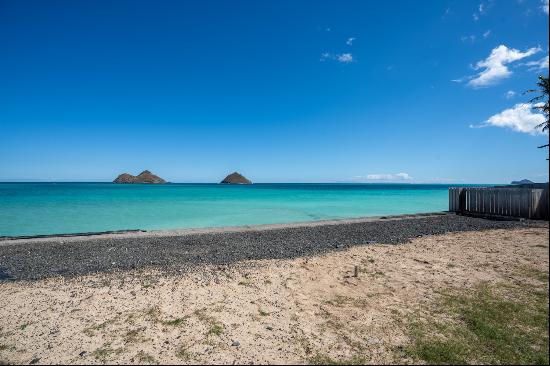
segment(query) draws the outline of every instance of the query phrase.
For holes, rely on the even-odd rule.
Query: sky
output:
[[[539,182],[548,181],[547,149],[536,149],[549,139],[533,127],[544,118],[532,110],[524,91],[536,87],[537,75],[548,74],[548,0],[468,1],[158,1],[0,1],[0,181],[110,181],[123,172],[137,174],[146,168],[171,182],[217,182],[230,172],[238,171],[255,182],[397,182],[420,183],[505,183],[524,178]]]

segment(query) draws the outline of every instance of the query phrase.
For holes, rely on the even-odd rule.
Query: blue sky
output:
[[[534,86],[538,74],[548,74],[548,2],[543,0],[475,1],[149,1],[0,1],[0,180],[110,181],[120,172],[138,173],[146,168],[173,182],[216,182],[235,169],[256,182],[324,182],[361,181],[502,183],[524,178],[542,182],[548,179],[547,151],[535,148],[549,139],[531,128],[541,119],[523,104],[530,98],[521,92]]]

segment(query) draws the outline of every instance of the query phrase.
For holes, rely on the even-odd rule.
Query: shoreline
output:
[[[77,237],[57,237],[0,241],[0,281],[36,280],[58,276],[73,277],[103,272],[115,272],[149,268],[172,273],[184,273],[202,265],[227,266],[248,260],[277,259],[287,259],[312,256],[359,246],[375,244],[404,244],[416,238],[456,232],[472,232],[496,229],[531,228],[548,228],[548,222],[530,221],[496,221],[450,214],[422,215],[330,221],[228,228],[190,229],[170,231],[146,232]]]
[[[10,242],[44,240],[57,240],[61,239],[66,240],[74,239],[78,240],[102,238],[124,238],[180,235],[216,233],[250,231],[256,231],[304,227],[310,227],[330,225],[371,222],[383,220],[397,220],[405,218],[418,218],[434,216],[451,215],[456,214],[448,211],[437,211],[433,212],[406,214],[374,216],[366,216],[350,218],[329,219],[325,220],[300,221],[284,223],[263,224],[228,226],[219,226],[190,228],[156,229],[151,230],[141,229],[128,229],[101,231],[94,232],[64,233],[12,236],[0,236],[0,246],[8,244]]]

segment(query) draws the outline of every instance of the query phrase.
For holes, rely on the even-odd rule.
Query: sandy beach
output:
[[[470,293],[481,286],[512,286],[548,289],[548,225],[539,222],[530,227],[516,227],[447,233],[400,240],[395,244],[348,245],[344,248],[290,258],[248,259],[226,264],[205,263],[181,273],[167,272],[154,267],[66,276],[47,276],[41,279],[0,282],[0,361],[4,363],[69,363],[73,364],[102,363],[210,363],[236,364],[255,363],[318,363],[338,361],[362,363],[420,362],[414,356],[404,351],[412,341],[408,319],[415,317],[439,317],[433,307],[444,293],[457,291]]]

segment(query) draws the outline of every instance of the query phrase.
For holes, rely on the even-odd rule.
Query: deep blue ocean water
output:
[[[163,229],[231,226],[305,221],[439,211],[448,210],[448,185],[402,184],[256,184],[247,186],[210,184],[120,185],[109,183],[0,183],[0,236],[10,236],[72,233],[135,229]]]

